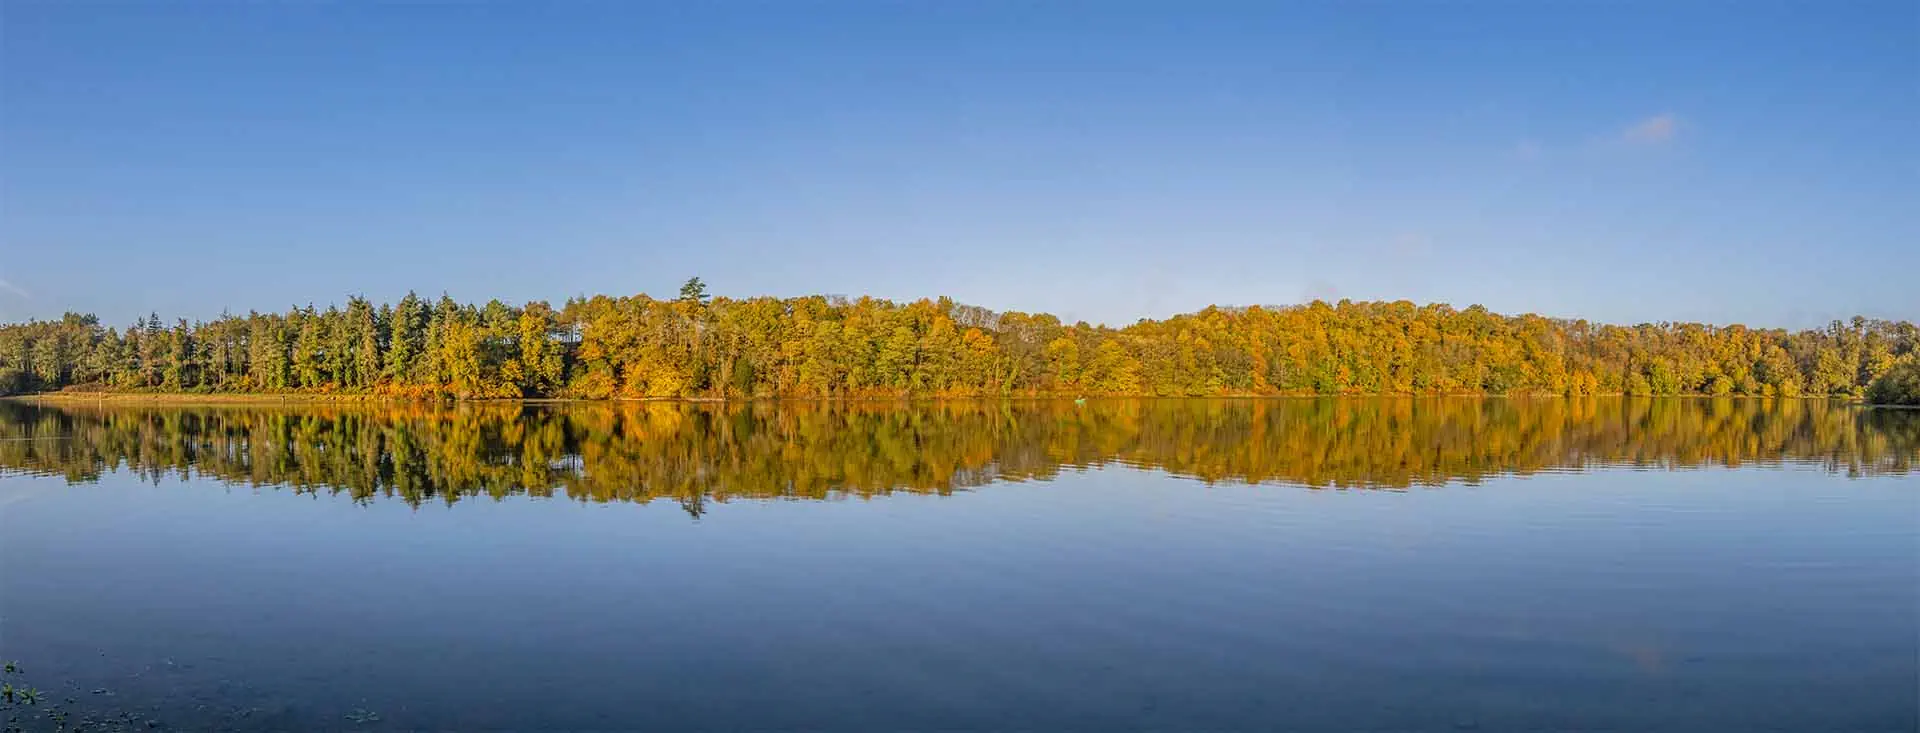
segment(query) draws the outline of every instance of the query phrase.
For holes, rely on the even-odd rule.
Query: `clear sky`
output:
[[[1180,2],[326,3],[0,3],[0,321],[87,310],[118,326],[150,311],[192,319],[406,293],[517,301],[599,293],[668,295],[697,274],[718,294],[929,296],[1118,324],[1221,304],[1286,304],[1317,298],[1404,299],[1618,322],[1697,320],[1805,328],[1845,314],[1920,319],[1920,4],[1672,2]]]

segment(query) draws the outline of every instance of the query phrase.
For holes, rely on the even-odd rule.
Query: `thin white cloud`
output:
[[[0,289],[13,294],[22,299],[31,299],[30,294],[23,289],[3,279],[0,279]]]
[[[1524,161],[1534,161],[1540,158],[1543,152],[1541,145],[1533,140],[1521,140],[1515,144],[1512,150],[1513,156]]]
[[[1621,140],[1627,143],[1638,145],[1658,145],[1671,141],[1679,133],[1679,120],[1671,113],[1663,113],[1643,119],[1628,127],[1621,134]]]

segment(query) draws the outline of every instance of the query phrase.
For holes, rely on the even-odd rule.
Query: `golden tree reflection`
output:
[[[871,497],[897,491],[941,494],[1002,480],[1047,480],[1063,471],[1119,463],[1214,482],[1272,483],[1345,488],[1399,488],[1479,481],[1492,476],[1619,466],[1679,468],[1799,462],[1850,475],[1905,474],[1920,451],[1920,414],[1870,410],[1809,400],[1593,398],[1589,399],[1333,398],[1329,399],[897,402],[520,404],[504,403],[259,406],[50,406],[0,402],[0,470],[89,481],[121,467],[156,481],[170,475],[338,494],[362,501],[391,496],[413,504],[481,496],[563,496],[592,502],[674,500],[696,512],[709,499]]]

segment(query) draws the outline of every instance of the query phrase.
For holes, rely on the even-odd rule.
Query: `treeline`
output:
[[[1437,486],[1507,475],[1613,466],[1668,468],[1799,462],[1853,475],[1907,474],[1920,456],[1920,413],[1856,410],[1822,401],[1780,400],[1591,398],[1572,399],[1332,398],[1279,400],[950,401],[912,405],[884,402],[825,402],[704,404],[642,403],[533,406],[501,403],[304,406],[296,410],[249,407],[52,407],[0,402],[0,469],[88,482],[124,467],[156,483],[174,474],[352,497],[452,503],[471,497],[560,496],[593,502],[673,500],[697,514],[704,502],[743,498],[818,498],[955,491],[1001,481],[1048,480],[1068,471],[1117,463],[1215,482],[1366,488]]]
[[[944,299],[901,303],[869,298],[709,298],[696,278],[674,299],[600,296],[571,300],[558,310],[543,302],[476,305],[415,297],[377,306],[357,296],[338,307],[165,323],[155,315],[118,331],[87,315],[0,326],[0,394],[80,388],[188,392],[336,393],[459,398],[788,397],[1086,395],[1454,394],[1864,396],[1870,385],[1899,365],[1920,362],[1920,332],[1912,322],[1860,318],[1805,332],[1677,322],[1620,326],[1404,302],[1322,302],[1282,307],[1214,308],[1120,328],[1064,323],[1050,315],[990,311]]]

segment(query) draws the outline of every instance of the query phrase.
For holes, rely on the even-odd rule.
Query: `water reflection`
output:
[[[1852,475],[1907,473],[1920,449],[1920,415],[1801,400],[1677,399],[1410,399],[1027,401],[998,402],[706,404],[652,403],[537,405],[510,403],[163,407],[0,404],[0,471],[59,476],[85,483],[121,466],[157,481],[169,475],[199,475],[233,483],[420,503],[525,494],[602,502],[674,499],[698,515],[705,502],[740,498],[870,496],[899,491],[946,493],[999,480],[1047,480],[1063,471],[1117,462],[1215,482],[1286,483],[1313,487],[1398,488],[1478,481],[1489,476],[1612,466],[1684,468],[1798,462]]]

